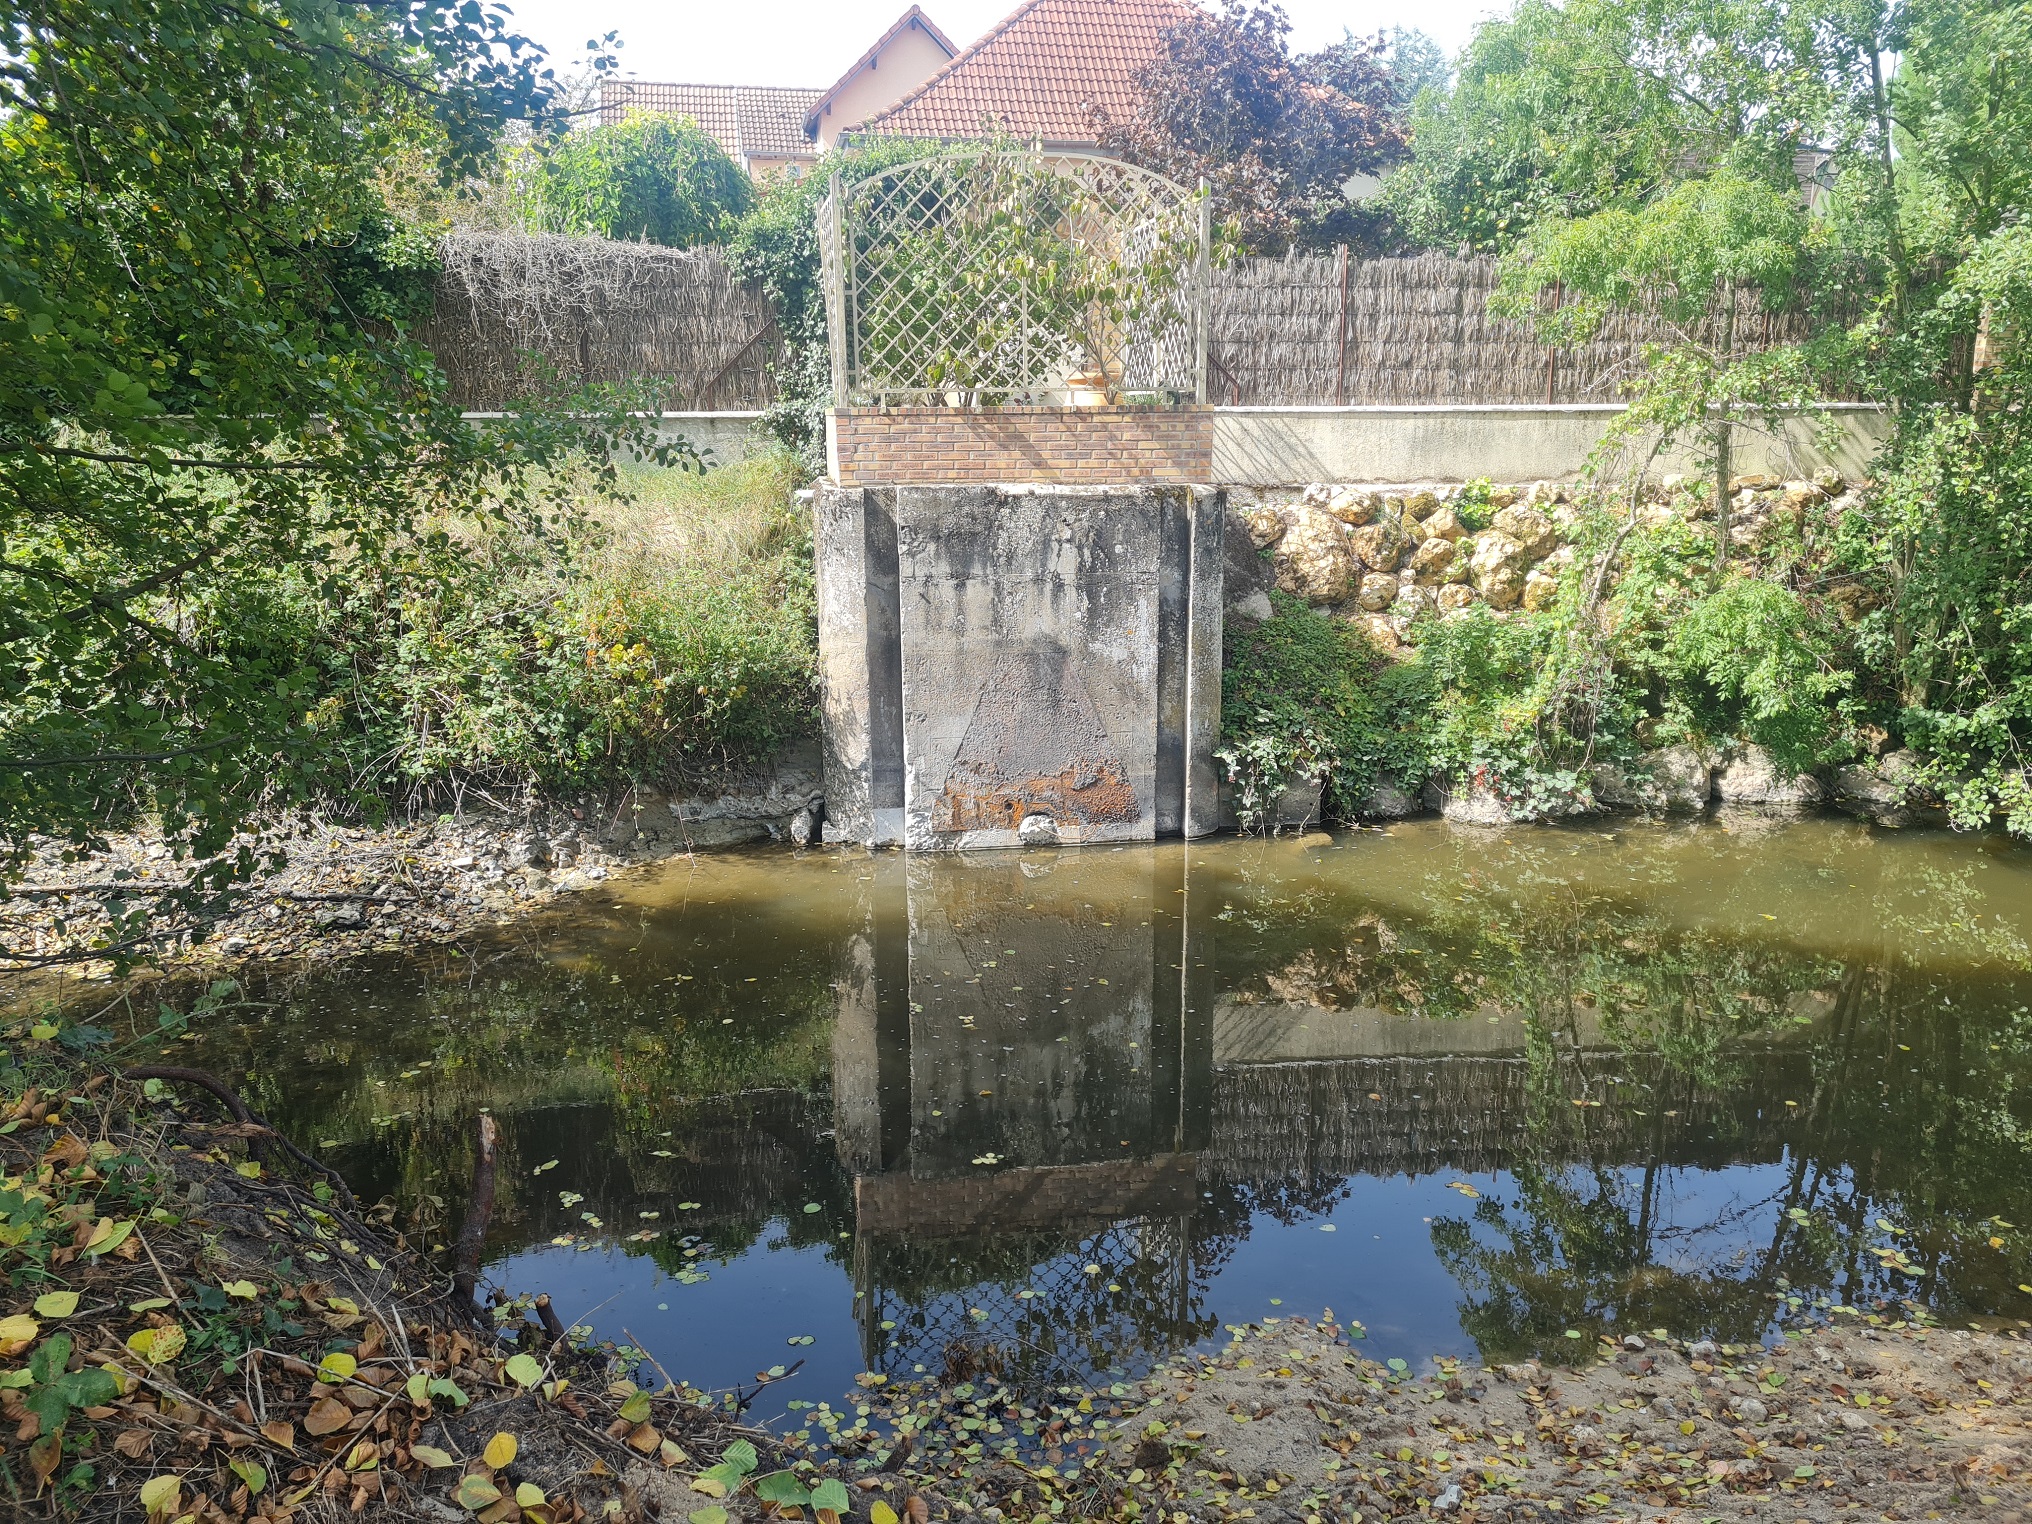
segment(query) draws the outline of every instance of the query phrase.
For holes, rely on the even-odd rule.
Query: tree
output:
[[[1578,218],[1609,207],[1635,208],[1679,181],[1726,167],[1774,184],[1789,183],[1796,151],[1820,142],[1833,121],[1844,59],[1830,56],[1830,30],[1810,9],[1774,0],[1575,0],[1567,5],[1525,0],[1509,18],[1483,24],[1461,58],[1455,88],[1423,96],[1409,122],[1410,159],[1389,184],[1386,201],[1408,238],[1431,247],[1499,253],[1514,247],[1543,216]]]
[[[1673,342],[1650,354],[1645,371],[1632,382],[1633,402],[1618,424],[1622,435],[1652,435],[1660,449],[1690,434],[1709,440],[1717,510],[1716,565],[1727,561],[1733,433],[1744,416],[1769,416],[1813,401],[1813,382],[1795,348],[1750,351],[1746,343],[1751,313],[1782,310],[1793,299],[1807,229],[1802,200],[1731,169],[1705,178],[1685,181],[1637,209],[1608,208],[1583,218],[1543,217],[1505,263],[1495,310],[1532,321],[1546,340],[1568,347],[1589,340],[1612,310],[1653,310],[1673,326]],[[1561,305],[1547,310],[1539,298],[1551,288],[1560,292]]]
[[[397,7],[300,0],[0,0],[0,423],[0,888],[43,836],[85,850],[121,811],[152,810],[178,851],[201,859],[191,892],[252,871],[258,843],[237,833],[328,779],[308,673],[290,649],[227,641],[238,592],[282,566],[333,598],[368,569],[428,568],[452,552],[443,527],[453,515],[541,514],[567,487],[541,468],[604,453],[613,433],[535,415],[480,435],[445,401],[442,375],[385,311],[355,301],[361,244],[384,225],[376,172],[426,122],[450,176],[481,162],[505,120],[547,113],[554,83],[539,54],[477,4],[423,0]]]
[[[1215,218],[1233,228],[1245,246],[1255,251],[1379,242],[1384,226],[1376,215],[1351,202],[1343,187],[1353,176],[1379,174],[1400,155],[1403,142],[1397,111],[1399,86],[1382,41],[1349,38],[1314,54],[1292,55],[1286,42],[1290,26],[1280,6],[1229,0],[1222,14],[1194,17],[1167,31],[1164,54],[1145,70],[1139,81],[1143,104],[1134,119],[1118,123],[1100,112],[1097,123],[1105,144],[1131,161],[1192,187],[1203,178],[1210,187]]]
[[[681,248],[725,241],[754,201],[750,178],[693,119],[635,112],[622,122],[554,136],[531,147],[535,160],[525,193],[529,223],[544,231],[648,241]]]

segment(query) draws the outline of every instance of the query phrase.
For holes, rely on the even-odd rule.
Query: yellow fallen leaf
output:
[[[252,1300],[258,1297],[258,1288],[249,1280],[242,1279],[221,1284],[221,1290],[230,1297]]]
[[[24,1314],[15,1314],[0,1319],[0,1344],[32,1341],[40,1331],[40,1325],[35,1319]]]
[[[353,1355],[342,1352],[333,1352],[325,1356],[320,1363],[317,1375],[321,1381],[332,1383],[341,1382],[353,1376],[357,1370],[357,1360]]]
[[[126,1345],[151,1365],[164,1365],[172,1362],[187,1343],[183,1330],[175,1324],[142,1329],[129,1336]]]
[[[483,1458],[488,1466],[498,1471],[512,1463],[518,1451],[518,1442],[513,1434],[502,1431],[494,1434],[485,1447]]]
[[[892,1507],[886,1502],[878,1499],[871,1506],[869,1513],[871,1524],[900,1524],[899,1517]]]
[[[154,1476],[142,1484],[138,1498],[151,1518],[165,1517],[174,1510],[180,1498],[181,1478],[174,1474]]]
[[[76,1311],[80,1299],[79,1294],[74,1291],[63,1290],[45,1293],[34,1300],[33,1308],[38,1315],[54,1319],[66,1318]]]
[[[727,1489],[724,1483],[715,1478],[702,1475],[693,1479],[690,1485],[692,1490],[710,1497],[721,1498],[727,1496]]]
[[[418,1463],[434,1469],[444,1469],[456,1466],[458,1462],[449,1453],[437,1447],[421,1444],[410,1446],[409,1453]]]
[[[546,1493],[539,1487],[527,1481],[517,1485],[514,1496],[517,1505],[525,1509],[543,1505],[547,1500]]]

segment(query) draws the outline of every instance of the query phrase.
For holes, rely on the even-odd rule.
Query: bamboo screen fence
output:
[[[1487,312],[1497,272],[1493,260],[1435,256],[1358,260],[1339,254],[1239,258],[1213,274],[1208,400],[1220,405],[1477,404],[1616,401],[1641,360],[1644,345],[1667,336],[1663,323],[1641,314],[1615,314],[1591,344],[1559,352],[1534,341],[1525,325]],[[529,392],[535,374],[525,352],[539,354],[563,383],[653,380],[664,384],[664,408],[745,411],[774,401],[773,369],[784,357],[784,344],[762,295],[734,278],[718,248],[682,250],[604,240],[511,234],[460,234],[447,240],[435,316],[416,331],[451,378],[454,400],[471,410],[500,407]],[[1788,314],[1754,318],[1748,347],[1802,338],[1803,318]]]
[[[1240,259],[1215,272],[1211,314],[1210,400],[1225,405],[1614,402],[1642,361],[1644,345],[1668,338],[1665,323],[1644,314],[1613,314],[1592,343],[1558,351],[1535,341],[1524,323],[1491,315],[1486,304],[1498,281],[1495,261],[1437,256],[1350,260],[1344,250],[1336,254]],[[1747,348],[1803,338],[1802,318],[1758,314],[1745,338]]]
[[[665,410],[740,410],[764,407],[775,397],[771,369],[784,355],[780,333],[761,294],[735,278],[717,247],[686,250],[592,238],[467,232],[445,239],[434,316],[413,335],[433,352],[450,380],[454,402],[472,411],[499,408],[529,394],[546,364],[565,385],[655,380]]]

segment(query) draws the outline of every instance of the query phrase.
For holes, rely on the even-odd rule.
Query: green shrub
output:
[[[287,573],[200,617],[201,636],[248,671],[299,692],[330,797],[362,792],[406,808],[440,803],[461,785],[576,793],[637,781],[676,786],[726,764],[752,759],[814,732],[815,621],[808,531],[789,500],[798,471],[785,457],[767,457],[713,472],[628,472],[629,498],[592,501],[566,523],[447,527],[444,543],[403,572],[365,569],[336,603]]]
[[[525,183],[528,220],[545,231],[651,242],[680,248],[725,241],[754,201],[752,182],[715,140],[690,119],[644,113],[619,122],[556,137],[535,147],[536,161]]]
[[[1710,736],[1738,736],[1766,749],[1783,769],[1797,773],[1854,752],[1833,700],[1851,685],[1852,676],[1841,664],[1827,631],[1796,593],[1772,581],[1737,574],[1692,604],[1675,623],[1666,646],[1677,680],[1669,700],[1689,718],[1692,730]]]
[[[1308,611],[1301,599],[1272,592],[1273,618],[1232,632],[1223,676],[1222,743],[1220,751],[1244,827],[1255,829],[1286,786],[1299,778],[1325,778],[1330,812],[1345,818],[1380,781],[1415,789],[1427,772],[1425,717],[1432,699],[1422,666],[1390,662],[1352,625]]]

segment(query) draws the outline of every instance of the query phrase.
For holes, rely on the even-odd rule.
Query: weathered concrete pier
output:
[[[822,486],[815,503],[829,839],[932,850],[1127,841],[1209,834],[1217,825],[1216,746],[1220,697],[1224,494],[1201,485],[916,485]]]

